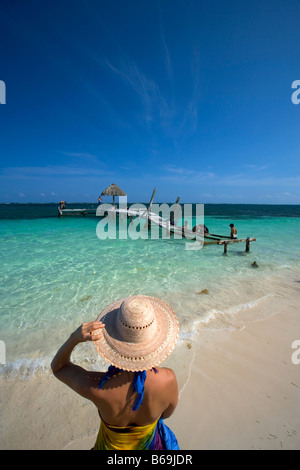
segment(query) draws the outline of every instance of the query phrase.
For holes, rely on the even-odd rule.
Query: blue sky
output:
[[[300,6],[297,0],[228,1],[172,0],[94,0],[30,1],[2,0],[0,20],[0,79],[6,83],[6,105],[0,105],[0,202],[96,201],[101,191],[111,183],[117,183],[128,195],[128,201],[143,202],[150,199],[153,188],[157,187],[155,202],[173,202],[179,195],[182,202],[267,203],[300,203],[299,139],[300,133],[300,106],[292,103],[292,83],[300,78],[299,46],[300,42]]]

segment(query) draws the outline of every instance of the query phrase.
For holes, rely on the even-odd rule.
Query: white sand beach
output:
[[[291,304],[279,313],[265,320],[250,323],[241,331],[232,332],[227,338],[203,350],[198,350],[193,366],[190,381],[182,393],[180,402],[175,414],[170,420],[170,424],[176,432],[183,449],[300,449],[300,365],[293,365],[291,358],[293,352],[292,343],[300,335],[299,320],[299,308]]]
[[[179,404],[173,416],[166,422],[176,435],[182,450],[212,449],[300,449],[300,366],[292,363],[292,342],[300,338],[300,318],[298,285],[289,297],[281,300],[274,311],[274,301],[265,306],[269,316],[264,312],[264,320],[246,321],[244,328],[234,331],[222,331],[213,335],[209,344],[202,345],[201,338],[208,336],[205,328],[200,332],[198,345],[192,344],[194,355],[188,382],[181,388]],[[92,449],[99,425],[97,412],[93,405],[70,390],[52,376],[42,378],[37,375],[32,380],[1,382],[1,449]]]

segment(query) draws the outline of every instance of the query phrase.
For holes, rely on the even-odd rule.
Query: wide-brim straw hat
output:
[[[98,330],[104,333],[102,337],[94,343],[98,351],[105,360],[116,367],[124,370],[133,371],[137,371],[146,370],[156,366],[165,360],[174,348],[179,334],[179,324],[176,315],[170,306],[159,298],[142,295],[134,295],[114,302],[105,308],[100,314],[96,320],[105,323],[105,328]]]

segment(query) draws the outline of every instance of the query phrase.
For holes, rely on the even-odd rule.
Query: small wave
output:
[[[45,357],[41,357],[39,358],[22,358],[10,363],[0,365],[0,379],[12,380],[17,379],[23,381],[37,375],[42,374],[50,374],[51,370],[50,365],[52,359]]]
[[[48,376],[52,375],[51,364],[54,355],[52,356],[47,356],[32,358],[24,358],[16,359],[15,361],[4,364],[0,364],[0,380],[12,381],[15,380],[25,381],[38,376]],[[98,370],[107,370],[107,364],[103,359],[96,355],[90,354],[90,357],[86,356],[87,348],[83,349],[83,353],[74,353],[75,363],[89,370],[95,371]],[[89,352],[94,351],[91,348]]]
[[[209,327],[220,329],[240,329],[244,328],[243,319],[238,316],[241,313],[249,311],[257,306],[275,296],[272,294],[268,294],[257,299],[230,307],[223,310],[217,309],[211,309],[205,318],[198,319],[194,323],[194,328]]]

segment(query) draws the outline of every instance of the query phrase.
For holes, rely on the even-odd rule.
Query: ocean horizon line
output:
[[[188,201],[190,202],[179,202],[180,205],[185,204],[192,204],[215,205],[244,205],[267,206],[300,206],[300,202],[298,203],[257,203],[253,202],[249,203],[235,202],[211,202],[207,203],[203,202],[194,202]],[[0,202],[0,205],[48,205],[59,204],[60,201],[42,202],[16,202],[10,201],[12,202]],[[93,204],[98,205],[98,202],[80,201],[68,202],[67,200],[66,204]],[[129,200],[128,204],[144,204],[146,205],[150,203],[145,201],[140,201],[130,202]],[[152,204],[174,204],[174,202],[168,201],[169,202],[163,201],[159,201]],[[111,202],[103,202],[108,204]]]

